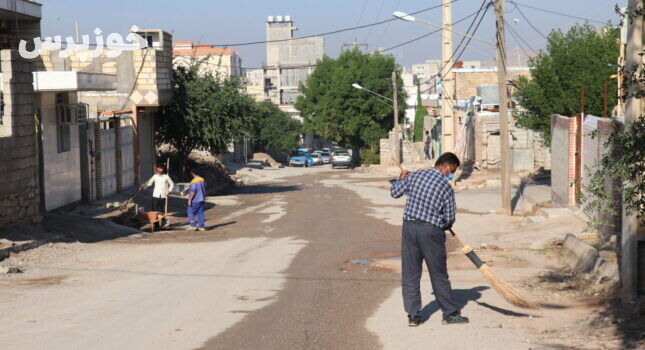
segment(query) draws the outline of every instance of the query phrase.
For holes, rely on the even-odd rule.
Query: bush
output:
[[[380,151],[378,147],[371,147],[373,148],[366,149],[362,149],[360,154],[361,156],[362,162],[365,164],[379,164],[380,162]]]

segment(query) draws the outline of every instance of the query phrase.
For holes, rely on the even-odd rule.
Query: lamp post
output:
[[[357,83],[353,83],[351,86],[359,90],[365,91],[371,94],[386,100],[392,103],[392,105],[386,104],[394,109],[394,137],[395,147],[393,151],[394,153],[394,159],[398,164],[401,162],[400,157],[400,144],[399,137],[398,116],[397,89],[396,78],[397,80],[396,72],[392,72],[393,96],[393,100],[387,97],[365,88]],[[380,100],[379,100],[381,103],[386,103]]]

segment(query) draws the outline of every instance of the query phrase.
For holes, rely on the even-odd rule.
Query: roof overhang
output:
[[[16,14],[21,17],[18,19],[29,18],[41,20],[42,16],[42,5],[34,1],[22,0],[0,0],[0,15],[5,14],[3,15]]]
[[[111,74],[93,73],[69,71],[53,71],[49,72],[44,71],[33,73],[34,81],[34,91],[39,92],[92,91],[112,91],[117,89],[117,80],[116,75]]]

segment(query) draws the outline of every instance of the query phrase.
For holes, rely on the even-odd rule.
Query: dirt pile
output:
[[[231,178],[228,170],[224,164],[215,156],[206,151],[193,151],[190,155],[186,163],[187,171],[191,169],[195,169],[199,175],[205,179],[207,186],[209,195],[215,195],[227,193],[234,186],[234,182]],[[159,164],[165,164],[168,157],[170,157],[170,174],[175,182],[189,182],[191,177],[187,174],[183,174],[181,169],[179,169],[179,154],[174,153],[164,153],[158,158]]]
[[[268,163],[272,167],[279,167],[281,164],[275,160],[272,156],[266,153],[260,153],[262,152],[258,153],[254,153],[253,158],[253,160],[260,160]]]

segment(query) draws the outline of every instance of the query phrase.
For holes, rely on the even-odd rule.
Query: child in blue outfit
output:
[[[196,231],[205,231],[204,204],[206,196],[206,184],[203,178],[197,175],[194,170],[190,172],[193,177],[193,179],[190,184],[187,212],[191,228]],[[195,214],[198,218],[198,222],[195,224]]]

